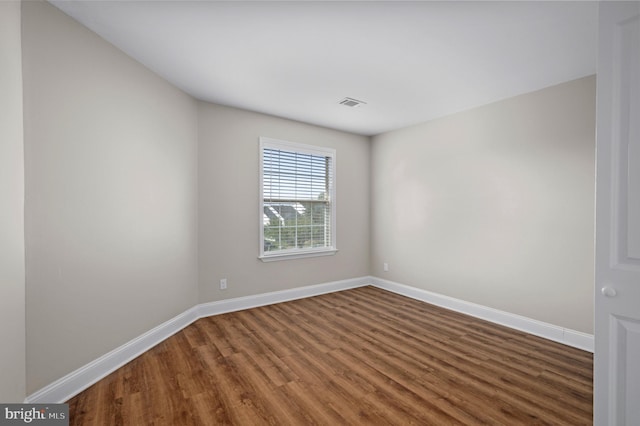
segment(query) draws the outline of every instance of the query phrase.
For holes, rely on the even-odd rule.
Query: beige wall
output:
[[[25,262],[24,235],[24,180],[22,99],[20,1],[0,2],[0,206],[0,288],[0,402],[22,402],[26,396],[25,389]]]
[[[197,301],[197,115],[195,101],[170,85],[49,4],[41,2],[24,2],[22,7],[26,193],[27,301],[27,391],[31,393],[193,306]]]
[[[369,275],[369,142],[368,138],[256,113],[201,102],[199,109],[199,260],[200,303],[233,297],[244,296]],[[258,259],[259,248],[259,151],[259,136],[336,148],[337,230],[338,254],[331,256],[264,263]],[[219,279],[228,278],[228,290],[219,291]]]
[[[199,303],[372,275],[585,332],[592,332],[595,77],[590,77],[372,138],[359,136],[257,113],[194,101],[47,3],[25,2],[22,6],[22,51],[24,90],[24,169],[22,165],[22,131],[19,10],[15,3],[0,3],[1,62],[0,87],[10,89],[0,99],[0,112],[12,125],[0,128],[2,173],[17,185],[0,186],[0,196],[11,208],[0,211],[2,231],[11,237],[0,242],[2,280],[10,283],[2,304],[0,335],[16,342],[15,347],[0,346],[0,399],[19,400],[25,395],[24,304],[24,241],[22,236],[22,173],[26,175],[26,393],[31,393]],[[337,149],[337,255],[266,263],[259,261],[259,160],[258,139],[262,136]],[[220,278],[228,278],[228,290],[218,290]],[[389,262],[390,272],[382,272],[382,262]],[[5,377],[15,378],[15,384],[6,385]]]
[[[372,150],[372,274],[379,277],[583,332],[593,333],[593,263],[595,116],[595,77],[591,76],[423,124],[373,137]],[[383,272],[383,262],[389,262],[389,272]]]

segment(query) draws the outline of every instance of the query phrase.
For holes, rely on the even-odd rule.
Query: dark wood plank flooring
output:
[[[592,425],[592,354],[371,287],[356,289],[201,319],[186,328],[68,401],[71,425],[353,425],[539,425]]]

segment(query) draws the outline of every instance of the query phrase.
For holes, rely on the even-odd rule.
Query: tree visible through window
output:
[[[261,138],[261,210],[262,216],[261,257],[307,254],[328,251],[335,251],[334,214],[334,175],[335,151],[331,149]]]

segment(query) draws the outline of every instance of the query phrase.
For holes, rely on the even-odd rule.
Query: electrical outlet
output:
[[[383,271],[388,272],[389,270],[389,264],[385,262],[384,264],[383,262]]]
[[[227,280],[228,279],[224,278],[220,280],[220,290],[226,290],[227,288]]]

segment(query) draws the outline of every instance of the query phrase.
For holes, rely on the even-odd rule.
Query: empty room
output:
[[[330,1],[10,1],[0,2],[0,272],[0,423],[51,421],[76,425],[347,425],[354,424],[636,425],[640,420],[640,102],[640,2]]]

